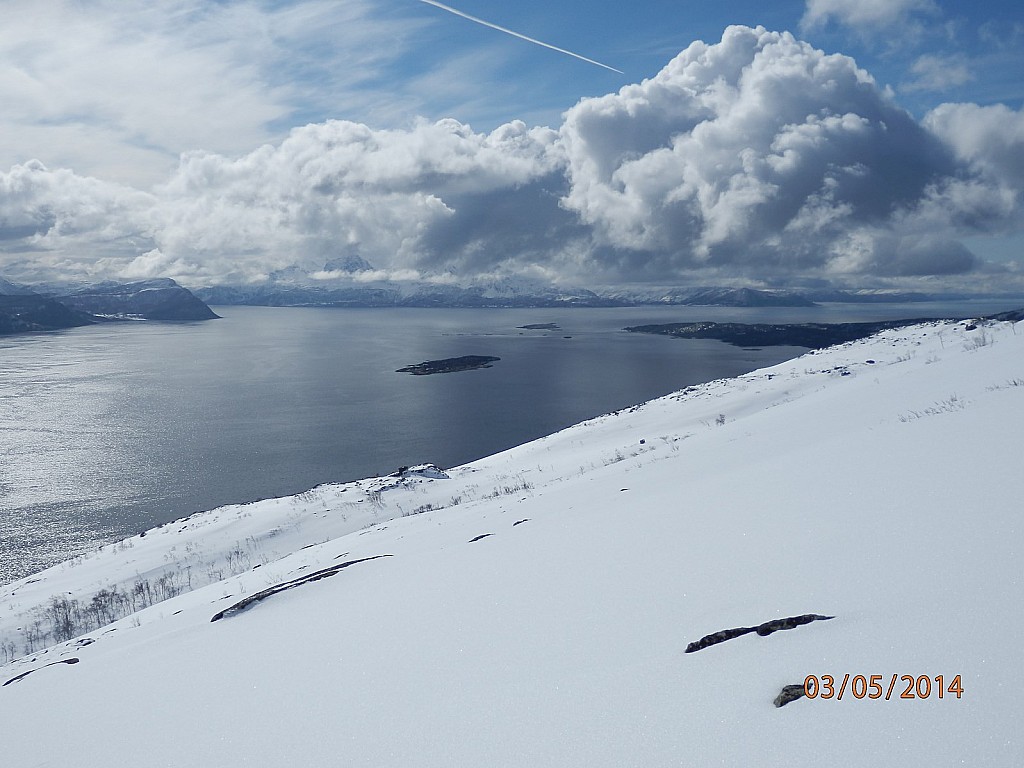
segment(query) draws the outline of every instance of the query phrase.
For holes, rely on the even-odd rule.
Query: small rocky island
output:
[[[397,369],[397,372],[403,372],[415,375],[427,375],[443,373],[447,373],[493,367],[492,363],[500,360],[500,357],[472,355],[429,361]]]
[[[527,330],[560,330],[560,327],[556,323],[551,322],[547,323],[533,323],[519,326],[516,328]]]

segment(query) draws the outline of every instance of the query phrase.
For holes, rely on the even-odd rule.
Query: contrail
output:
[[[421,0],[419,1],[436,7],[453,14],[471,21],[535,44],[570,56],[620,74],[625,73],[610,66],[575,53],[529,37],[506,28],[486,21],[455,9],[434,0]]]

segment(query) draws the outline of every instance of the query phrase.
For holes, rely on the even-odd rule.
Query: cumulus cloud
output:
[[[12,167],[9,173],[0,173],[0,271],[16,265],[18,274],[27,279],[47,279],[63,272],[75,278],[107,277],[109,265],[102,260],[119,256],[123,259],[133,258],[152,243],[151,217],[155,200],[152,196],[129,187],[80,176],[66,169],[49,170],[38,160]]]
[[[924,120],[925,126],[952,148],[961,162],[965,163],[981,178],[994,180],[1007,190],[1019,195],[1024,191],[1024,111],[1015,111],[1004,105],[981,106],[974,104],[944,104],[929,113]]]
[[[928,268],[918,250],[913,211],[936,194],[934,185],[956,173],[956,162],[952,150],[896,105],[850,58],[823,53],[787,34],[733,26],[716,46],[695,42],[652,79],[601,98],[584,101],[568,113],[562,129],[572,184],[564,204],[593,226],[596,235],[606,246],[644,254],[643,264],[661,274],[707,266],[731,266],[761,273],[799,269],[839,273],[917,274]],[[933,272],[962,271],[972,263],[964,248],[934,248]]]
[[[174,177],[158,190],[162,223],[155,240],[163,252],[188,255],[196,260],[220,262],[216,270],[238,279],[295,265],[314,271],[341,254],[357,253],[378,268],[441,267],[467,257],[477,249],[475,238],[487,236],[489,263],[509,255],[510,244],[502,244],[497,225],[482,236],[472,230],[482,222],[502,220],[492,209],[480,209],[481,201],[501,199],[554,173],[560,165],[555,131],[512,123],[482,135],[453,119],[433,123],[421,122],[409,130],[373,130],[363,125],[338,120],[296,129],[279,147],[266,146],[235,161],[210,153],[187,154]],[[465,221],[455,234],[448,234],[452,222]],[[520,195],[524,207],[532,202],[532,195]],[[547,207],[557,212],[557,201],[552,199]]]
[[[484,135],[452,119],[433,123],[422,121],[406,130],[377,130],[351,122],[333,121],[296,128],[279,146],[267,145],[236,159],[209,152],[185,153],[174,176],[148,194],[65,171],[50,171],[37,161],[0,175],[0,237],[34,248],[41,263],[56,253],[74,250],[77,270],[106,271],[123,278],[173,274],[191,283],[253,281],[290,266],[317,273],[329,260],[357,253],[379,269],[441,271],[459,265],[472,272],[523,256],[522,243],[533,239],[538,258],[547,256],[553,243],[543,242],[545,216],[576,223],[541,182],[552,179],[564,186],[556,131],[513,122]]]
[[[337,279],[328,263],[368,263],[353,280],[414,279],[438,281],[513,274],[586,283],[638,280],[692,281],[732,277],[783,284],[793,279],[906,279],[963,274],[985,268],[963,243],[964,237],[1020,231],[1024,165],[1024,114],[1002,106],[944,105],[918,122],[849,57],[826,54],[788,34],[732,26],[716,44],[693,43],[654,77],[602,97],[585,99],[567,112],[558,130],[512,122],[486,133],[450,119],[385,130],[349,121],[331,121],[294,128],[283,141],[236,156],[209,151],[187,152],[170,178],[146,192],[29,162],[0,175],[0,274],[15,279],[41,274],[122,278],[170,275],[189,285],[254,282],[292,270],[323,280]]]

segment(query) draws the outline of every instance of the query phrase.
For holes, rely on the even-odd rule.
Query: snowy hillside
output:
[[[1024,766],[1021,645],[1024,627],[1021,435],[1024,431],[1024,323],[932,324],[888,332],[736,378],[694,387],[441,474],[425,465],[402,473],[193,516],[0,588],[0,662],[0,705],[3,765],[17,766],[609,766]],[[700,642],[706,635],[809,614],[836,618],[793,622],[766,636],[753,631],[713,645]],[[819,694],[774,707],[776,695],[812,675],[820,682]]]

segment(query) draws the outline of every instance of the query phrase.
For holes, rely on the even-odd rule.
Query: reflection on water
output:
[[[223,320],[185,324],[136,323],[0,338],[0,584],[95,545],[212,506],[298,492],[321,482],[348,480],[394,470],[399,465],[430,461],[449,467],[519,444],[584,419],[711,379],[735,375],[794,356],[799,349],[745,350],[710,341],[683,341],[621,332],[626,325],[701,319],[749,322],[829,321],[912,317],[970,310],[913,305],[779,309],[673,308],[534,310],[337,310],[222,307]],[[469,354],[495,355],[502,359],[491,369],[423,377],[394,373],[404,365]],[[559,330],[520,330],[517,325],[557,322]]]

